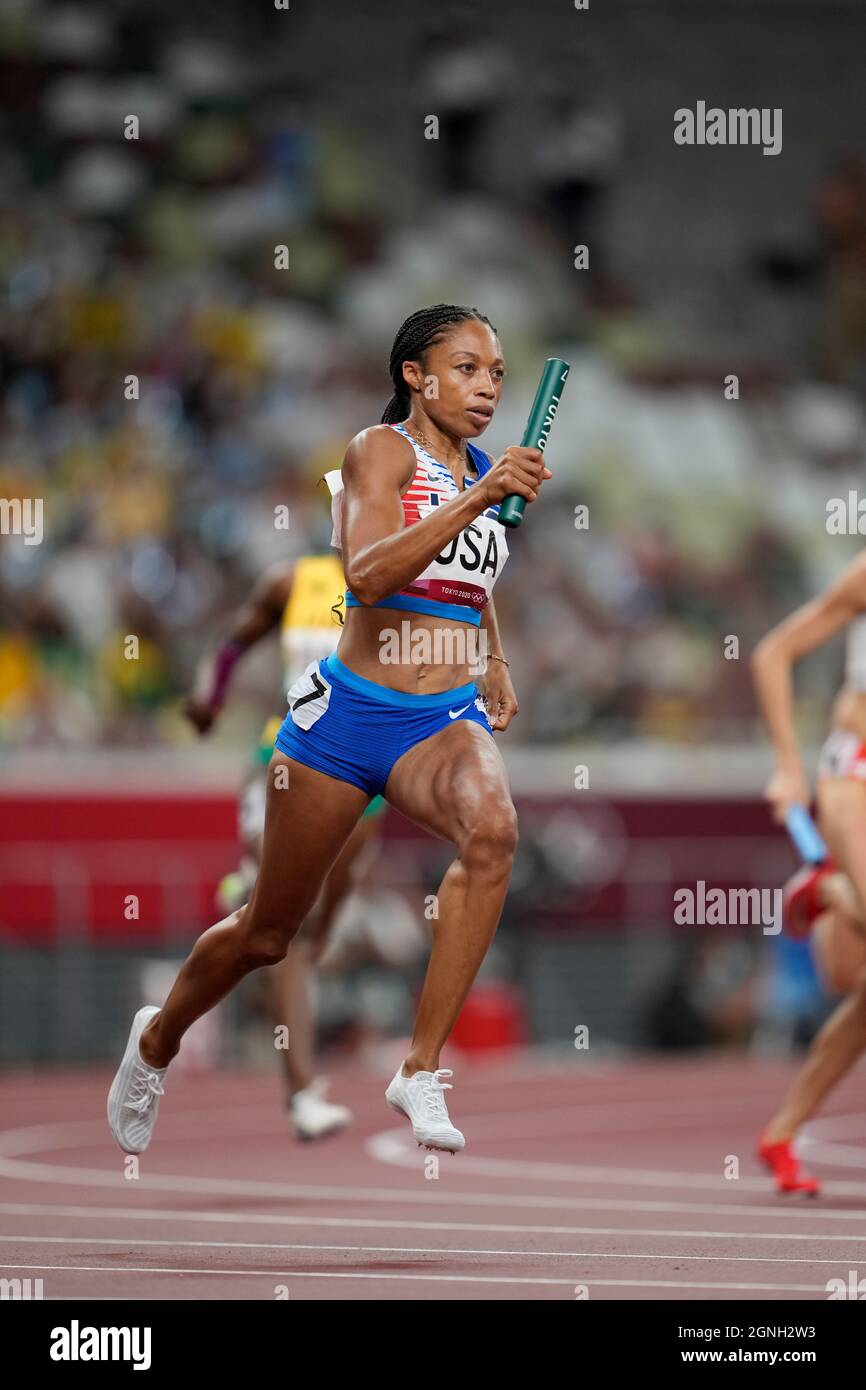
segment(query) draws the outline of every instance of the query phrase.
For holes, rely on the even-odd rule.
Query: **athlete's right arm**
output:
[[[808,804],[810,799],[795,729],[792,677],[793,665],[822,645],[866,608],[866,555],[858,557],[829,589],[797,610],[763,637],[753,652],[751,664],[757,699],[768,728],[775,752],[776,766],[765,793],[776,819],[781,822],[792,803]]]
[[[550,476],[539,450],[511,447],[483,478],[412,526],[406,528],[400,491],[411,479],[416,467],[413,449],[402,436],[387,426],[373,426],[354,437],[347,450],[342,469],[344,493],[342,517],[341,550],[348,587],[362,605],[369,606],[411,584],[450,541],[488,507],[512,492],[534,501],[544,476]]]
[[[243,606],[238,610],[221,645],[202,662],[197,673],[194,691],[184,704],[184,713],[202,735],[211,728],[223,704],[231,672],[237,660],[278,626],[291,587],[293,567],[282,562],[271,567],[256,584]]]

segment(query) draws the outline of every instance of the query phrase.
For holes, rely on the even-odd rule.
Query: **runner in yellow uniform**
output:
[[[200,668],[196,693],[186,702],[185,713],[202,735],[209,732],[223,707],[232,669],[241,656],[279,627],[284,669],[283,692],[287,692],[311,661],[322,659],[334,651],[342,632],[340,611],[346,582],[339,558],[333,554],[310,554],[268,569],[234,619],[221,646]],[[317,1138],[346,1126],[352,1112],[325,1099],[326,1081],[314,1077],[315,1029],[311,1004],[311,975],[327,941],[337,911],[352,888],[361,853],[379,832],[385,801],[379,795],[372,800],[328,875],[316,904],[283,961],[266,971],[274,1023],[287,1026],[289,1046],[279,1050],[284,1062],[288,1109],[295,1134],[302,1139]],[[217,901],[228,913],[249,899],[258,869],[264,823],[268,765],[283,714],[276,714],[263,726],[253,765],[239,796],[238,827],[243,854],[239,869],[221,881]]]

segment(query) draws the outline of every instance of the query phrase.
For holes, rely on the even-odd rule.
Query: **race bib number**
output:
[[[312,661],[287,692],[290,713],[294,724],[301,729],[308,730],[326,711],[329,705],[332,687],[321,673],[318,661]]]

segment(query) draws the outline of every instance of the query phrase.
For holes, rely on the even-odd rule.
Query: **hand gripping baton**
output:
[[[543,452],[560,402],[562,391],[570,370],[570,365],[561,359],[549,358],[546,363],[542,373],[521,443],[521,447],[535,447]],[[498,518],[505,527],[516,528],[521,524],[527,499],[518,494],[510,494],[503,499],[499,507]]]

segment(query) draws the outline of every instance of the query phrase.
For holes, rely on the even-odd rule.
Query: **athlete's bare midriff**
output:
[[[336,651],[339,660],[359,676],[403,693],[418,694],[437,694],[475,681],[479,675],[479,657],[486,633],[475,625],[421,613],[382,607],[355,607],[347,610],[345,628]]]
[[[833,728],[855,733],[866,743],[866,693],[858,691],[850,687],[843,687],[837,696],[833,706],[832,717]]]

